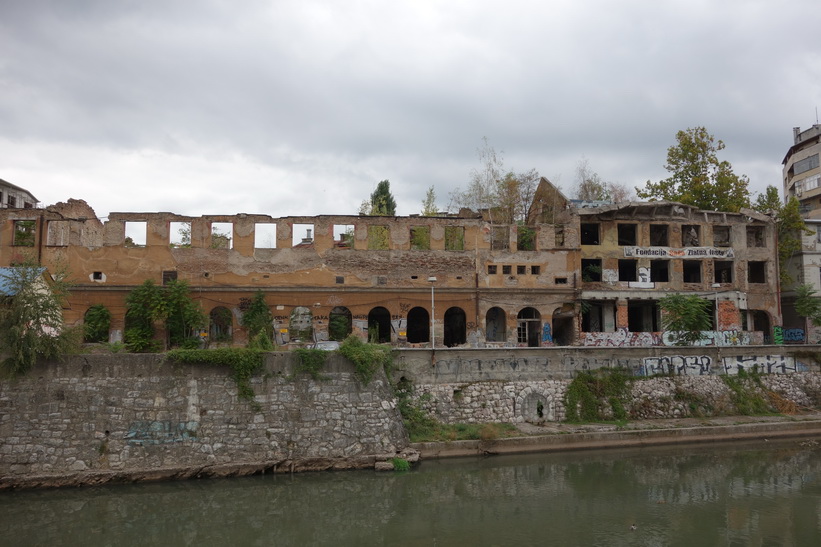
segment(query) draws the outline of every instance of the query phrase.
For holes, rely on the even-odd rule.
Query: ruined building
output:
[[[51,270],[62,264],[71,272],[74,286],[64,315],[68,324],[80,324],[91,305],[103,304],[112,312],[111,341],[123,339],[126,295],[149,278],[159,284],[184,279],[210,319],[209,336],[212,341],[241,344],[248,338],[240,324],[241,312],[260,289],[275,318],[276,344],[292,344],[327,339],[332,321],[346,326],[344,331],[405,347],[454,346],[486,347],[560,345],[660,345],[667,342],[660,326],[659,298],[672,291],[698,294],[715,303],[715,330],[709,344],[768,342],[773,326],[780,324],[774,225],[768,217],[749,211],[741,214],[706,212],[675,203],[633,203],[591,208],[575,208],[544,178],[525,224],[494,224],[481,215],[464,212],[456,216],[293,216],[278,218],[256,214],[185,216],[168,213],[113,213],[102,223],[84,201],[71,200],[42,209],[7,209],[0,211],[0,267],[18,263],[30,255]]]

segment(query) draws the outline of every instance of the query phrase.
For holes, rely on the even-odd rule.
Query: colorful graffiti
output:
[[[743,356],[725,357],[722,361],[724,374],[732,375],[736,374],[740,371],[756,371],[769,374],[784,374],[798,372],[807,372],[809,369],[805,364],[798,362],[791,356],[777,355],[767,355],[763,356]]]
[[[197,437],[197,431],[200,423],[193,421],[183,422],[161,421],[139,421],[130,423],[128,431],[123,438],[130,444],[141,445],[149,445],[173,443],[180,442]]]
[[[543,327],[542,338],[542,343],[548,343],[552,344],[553,340],[551,333],[551,325],[548,323],[544,323]]]
[[[673,332],[654,333],[648,332],[630,332],[625,328],[621,328],[613,332],[584,332],[581,341],[583,346],[604,347],[635,347],[658,346],[676,346],[677,338]],[[703,339],[694,345],[699,346],[729,346],[750,345],[753,341],[751,333],[737,330],[730,330],[726,331],[703,331]]]
[[[804,329],[798,328],[790,328],[786,329],[780,326],[775,326],[774,329],[775,344],[781,344],[785,342],[796,342],[803,343],[805,340],[805,333]]]
[[[649,357],[643,358],[643,362],[638,371],[638,376],[649,376],[663,374],[702,376],[711,374],[713,361],[711,357],[706,355],[690,356],[675,355],[671,356]]]

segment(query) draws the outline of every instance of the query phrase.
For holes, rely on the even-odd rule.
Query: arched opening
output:
[[[89,308],[84,315],[83,333],[85,342],[94,343],[109,342],[109,337],[111,314],[109,310],[102,304],[98,304]]]
[[[466,343],[466,314],[460,307],[452,307],[447,310],[444,315],[444,345],[447,347],[452,347]]]
[[[540,347],[541,329],[541,317],[538,311],[534,308],[530,307],[526,307],[521,310],[517,317],[517,342],[528,347]]]
[[[407,343],[426,343],[430,341],[430,317],[428,312],[425,308],[419,307],[414,307],[408,312],[407,319]]]
[[[768,313],[763,310],[750,310],[753,326],[753,331],[759,331],[763,332],[763,340],[764,344],[772,344],[772,332]]]
[[[289,330],[289,337],[291,342],[304,342],[313,340],[313,330],[312,313],[309,308],[303,306],[299,306],[294,308],[290,315]]]
[[[230,310],[225,307],[220,306],[212,309],[209,315],[209,338],[211,342],[233,342],[233,316]]]
[[[376,307],[371,310],[368,315],[368,340],[372,343],[389,343],[391,340],[391,330],[390,313],[385,307]]]
[[[525,397],[522,406],[522,414],[525,422],[539,424],[549,421],[555,421],[555,406],[552,400],[541,393],[533,392]]]
[[[492,307],[487,311],[485,327],[486,341],[491,342],[505,342],[507,338],[506,325],[506,314],[500,307]]]
[[[350,335],[352,331],[352,314],[348,308],[339,306],[333,308],[329,315],[328,335],[330,340],[342,341]]]

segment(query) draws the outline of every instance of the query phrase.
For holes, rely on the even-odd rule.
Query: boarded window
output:
[[[46,246],[68,246],[70,241],[70,225],[69,221],[62,220],[64,221],[48,221]]]
[[[389,250],[389,242],[390,232],[388,226],[380,225],[373,226],[368,226],[368,250]]]
[[[35,231],[36,221],[32,220],[18,220],[14,222],[14,235],[13,246],[33,247],[35,243]]]
[[[273,249],[277,247],[276,239],[277,225],[274,223],[255,223],[254,230],[254,248],[259,249]]]
[[[454,251],[460,251],[464,250],[464,227],[458,226],[445,226],[445,250]]]

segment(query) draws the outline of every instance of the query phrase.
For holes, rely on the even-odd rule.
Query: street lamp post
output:
[[[434,321],[435,310],[434,289],[434,284],[437,280],[436,276],[431,276],[428,278],[428,282],[431,283],[431,317],[430,328],[431,348],[434,349],[435,347]]]

